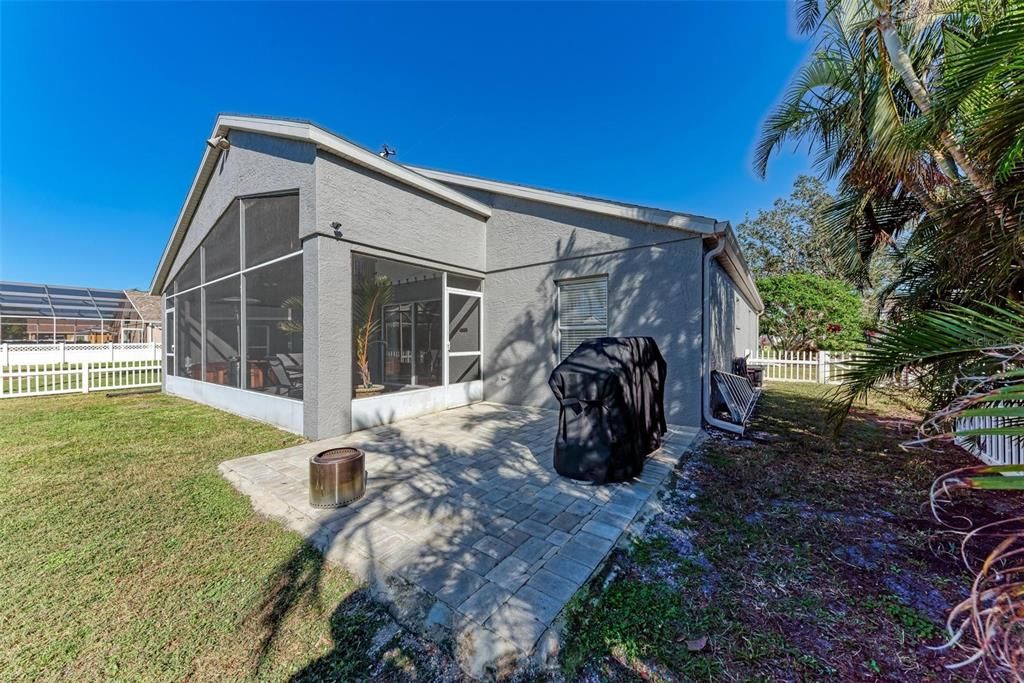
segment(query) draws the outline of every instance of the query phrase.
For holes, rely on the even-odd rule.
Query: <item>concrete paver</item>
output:
[[[610,550],[698,434],[697,430],[672,428],[664,446],[649,457],[641,478],[621,484],[595,486],[562,478],[553,469],[552,454],[558,419],[555,411],[479,403],[326,440],[221,463],[221,473],[251,499],[256,510],[279,519],[320,548],[328,561],[340,563],[364,579],[403,625],[438,641],[452,640],[461,665],[475,677],[517,658],[544,656],[557,649],[557,634],[549,630],[573,594],[600,566]],[[308,459],[318,452],[337,446],[354,446],[366,453],[367,492],[360,501],[341,509],[314,509],[308,503]]]

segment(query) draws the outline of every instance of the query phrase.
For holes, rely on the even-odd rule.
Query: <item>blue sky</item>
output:
[[[793,177],[809,168],[804,154],[778,157],[764,182],[753,175],[750,162],[760,123],[807,52],[809,44],[793,34],[788,7],[781,2],[717,2],[669,4],[326,4],[0,3],[0,278],[117,288],[147,287],[197,166],[218,111],[309,118],[373,150],[385,142],[399,151],[399,161],[701,214],[735,222],[789,192]]]

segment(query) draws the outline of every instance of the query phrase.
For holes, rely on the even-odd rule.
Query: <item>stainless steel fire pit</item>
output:
[[[319,508],[333,508],[347,505],[361,498],[365,492],[365,457],[363,452],[356,448],[344,447],[327,450],[317,454],[310,459],[309,470],[310,475],[309,500],[311,506]]]

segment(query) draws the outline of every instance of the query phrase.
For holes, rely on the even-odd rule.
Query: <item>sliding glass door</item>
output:
[[[413,380],[412,363],[414,339],[412,332],[412,319],[411,304],[400,304],[383,306],[383,321],[384,343],[382,349],[384,355],[383,372],[385,385],[401,386],[415,383]]]

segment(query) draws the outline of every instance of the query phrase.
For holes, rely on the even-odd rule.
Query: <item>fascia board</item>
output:
[[[653,225],[667,227],[703,235],[709,235],[714,233],[716,223],[713,219],[647,207],[628,205],[536,188],[419,167],[410,167],[421,175],[444,182],[503,195],[600,214]]]

